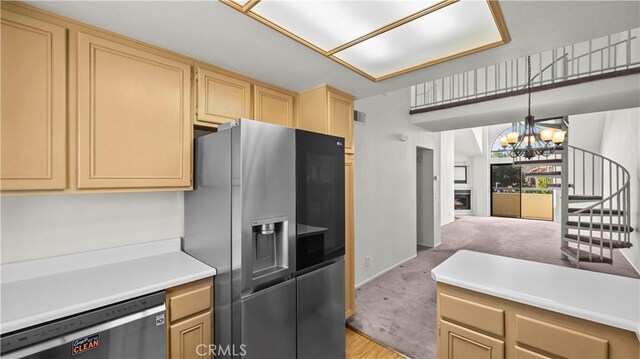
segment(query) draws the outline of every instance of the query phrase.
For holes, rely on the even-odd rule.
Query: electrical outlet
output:
[[[371,263],[371,259],[370,256],[366,256],[365,259],[365,266],[368,267],[369,267]]]

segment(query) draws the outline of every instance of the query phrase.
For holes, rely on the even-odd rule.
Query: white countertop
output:
[[[635,332],[640,339],[640,280],[631,278],[511,258],[471,251],[461,250],[432,270],[431,275],[436,281],[544,309]]]
[[[108,249],[29,261],[1,265],[0,302],[0,333],[7,333],[34,325],[126,300],[192,281],[215,275],[216,270],[181,251],[179,238]]]

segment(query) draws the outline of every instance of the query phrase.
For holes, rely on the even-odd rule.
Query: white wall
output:
[[[149,193],[93,194],[63,195],[45,195],[2,197],[0,207],[1,230],[0,235],[1,263],[6,263],[125,245],[154,240],[180,237],[184,234],[183,200],[183,192],[159,192]]]
[[[444,131],[440,133],[440,172],[441,180],[440,197],[441,213],[440,213],[442,225],[448,224],[454,220],[454,173],[455,151],[455,131]]]
[[[598,113],[594,113],[571,116],[569,118],[569,127],[568,140],[570,145],[598,153],[600,151],[602,142],[602,136],[605,122],[608,112],[600,112]]]
[[[639,213],[640,202],[640,108],[635,108],[608,112],[605,119],[602,134],[602,141],[599,153],[619,163],[628,170],[631,176],[631,224],[636,229],[632,234],[631,239],[634,247],[620,250],[629,260],[634,265],[636,269],[640,271],[640,211]]]
[[[468,182],[465,184],[454,184],[454,190],[471,190],[471,211],[454,211],[458,214],[470,214],[478,216],[487,216],[490,214],[489,209],[489,166],[491,141],[489,127],[485,126],[461,130],[455,130],[456,137],[454,145],[455,151],[454,159],[456,166],[461,165],[467,166],[467,178]],[[508,125],[500,125],[494,127],[499,128],[498,132]],[[464,140],[467,143],[459,143]]]
[[[491,153],[490,149],[492,138],[489,137],[489,129],[484,127],[481,134],[482,142],[484,146],[482,154],[474,157],[472,161],[473,171],[473,183],[474,187],[472,195],[473,196],[472,203],[473,212],[477,216],[490,216],[489,200],[490,192],[490,169],[489,164]]]
[[[435,176],[440,174],[439,144],[441,135],[428,132],[409,123],[409,88],[356,101],[355,108],[366,113],[366,124],[355,124],[355,283],[359,285],[386,270],[416,255],[417,233],[417,220],[416,216],[417,196],[416,147],[434,149]],[[445,183],[445,178],[435,182],[435,194],[439,194],[440,182]],[[439,206],[435,211],[435,223],[440,223]],[[436,226],[434,235],[439,243],[440,227]],[[408,135],[407,141],[400,141],[400,134]],[[370,267],[365,267],[365,259],[370,256]],[[453,172],[453,151],[451,151],[451,172]]]

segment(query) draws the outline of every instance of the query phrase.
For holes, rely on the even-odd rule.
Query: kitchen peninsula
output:
[[[437,282],[438,308],[438,357],[448,357],[454,352],[464,357],[487,358],[636,358],[640,352],[640,280],[516,259],[465,250],[461,250],[431,271],[431,275]]]

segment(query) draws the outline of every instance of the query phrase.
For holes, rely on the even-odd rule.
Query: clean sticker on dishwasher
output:
[[[72,343],[72,355],[77,355],[96,348],[100,346],[100,338],[99,334],[92,334],[92,335],[74,340]]]

